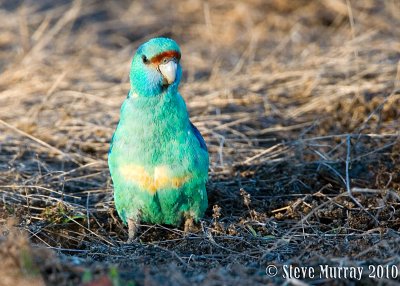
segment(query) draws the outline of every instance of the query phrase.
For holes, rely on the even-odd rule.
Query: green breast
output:
[[[121,118],[114,136],[109,156],[109,165],[115,189],[115,204],[121,217],[125,222],[127,217],[135,217],[140,212],[143,220],[156,223],[178,224],[184,214],[190,212],[197,219],[202,216],[207,206],[207,199],[205,188],[208,170],[208,153],[200,147],[199,143],[191,128],[185,104],[179,93],[167,94],[149,98],[131,97],[126,99],[121,109]]]

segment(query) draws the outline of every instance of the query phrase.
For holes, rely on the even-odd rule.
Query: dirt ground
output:
[[[0,0],[0,243],[0,285],[84,285],[88,286],[137,285],[397,285],[400,273],[400,226],[400,1],[347,0],[293,1],[288,0],[212,1],[191,0],[141,1]],[[142,225],[138,241],[126,245],[127,231],[115,212],[112,193],[112,184],[106,162],[110,139],[118,121],[119,109],[129,89],[128,75],[131,57],[140,43],[159,35],[175,38],[182,48],[183,79],[179,90],[185,99],[192,119],[205,138],[210,152],[211,164],[208,186],[209,208],[193,234],[185,236],[181,230],[162,225]],[[362,277],[324,277],[319,270],[321,265],[363,268]],[[316,277],[283,275],[288,266],[316,268]],[[381,267],[374,277],[369,277],[374,267]]]

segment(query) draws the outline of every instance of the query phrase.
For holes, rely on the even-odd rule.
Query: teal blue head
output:
[[[131,92],[135,92],[137,96],[142,96],[147,97],[156,96],[168,90],[177,89],[181,78],[182,70],[181,72],[180,60],[181,54],[179,46],[174,40],[166,38],[153,38],[139,47],[134,56],[132,62],[130,74]]]

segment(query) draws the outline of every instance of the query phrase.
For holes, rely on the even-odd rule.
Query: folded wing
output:
[[[194,124],[190,122],[191,128],[196,137],[199,142],[200,146],[203,150],[208,151],[207,148],[206,144],[201,134],[197,128],[193,125]]]

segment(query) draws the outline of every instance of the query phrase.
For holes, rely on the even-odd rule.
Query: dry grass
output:
[[[365,266],[369,264],[400,265],[400,63],[400,4],[396,1],[348,1],[334,0],[308,1],[161,1],[157,2],[101,1],[27,1],[22,4],[4,0],[0,4],[0,166],[1,217],[4,223],[13,215],[19,229],[25,230],[35,250],[32,255],[34,261],[52,261],[38,266],[47,284],[70,285],[101,278],[85,285],[124,285],[130,281],[142,285],[215,285],[300,283],[280,277],[268,278],[264,271],[267,264],[312,266],[320,264]],[[111,183],[106,162],[108,143],[118,120],[119,108],[129,89],[128,76],[130,58],[138,44],[156,35],[171,36],[179,42],[183,51],[184,79],[180,90],[186,101],[193,120],[205,137],[211,153],[211,167],[208,188],[210,204],[207,214],[195,234],[185,238],[181,230],[165,226],[143,225],[139,242],[126,246],[127,233],[114,212]],[[342,285],[356,283],[348,280],[318,280],[309,283]],[[11,246],[5,231],[0,241],[1,254]],[[396,283],[388,280],[371,280],[364,276],[364,283]],[[54,250],[50,255],[43,247]]]

